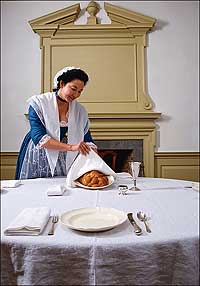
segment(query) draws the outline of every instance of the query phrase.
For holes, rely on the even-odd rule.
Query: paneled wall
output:
[[[154,157],[155,159],[155,177],[167,178],[171,178],[195,181],[199,181],[199,174],[200,152],[178,152],[174,153],[166,152],[159,153],[155,153]],[[14,179],[16,162],[18,153],[14,152],[2,152],[1,155],[1,180],[6,179]]]
[[[14,179],[15,177],[15,172],[17,159],[18,153],[16,152],[1,152],[1,159],[0,172],[0,176],[1,180]]]
[[[186,180],[199,181],[199,165],[200,161],[199,154],[198,152],[175,152],[171,153],[165,152],[161,152],[159,153],[155,153],[155,177],[167,178],[182,179]]]

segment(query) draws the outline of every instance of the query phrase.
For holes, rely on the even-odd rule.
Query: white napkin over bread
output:
[[[71,187],[75,187],[77,185],[75,185],[74,181],[87,172],[94,170],[100,171],[106,175],[111,175],[115,177],[116,177],[116,173],[110,168],[98,154],[91,149],[89,153],[86,155],[79,154],[75,161],[73,163],[68,173],[66,181],[67,186]]]
[[[50,209],[46,207],[39,207],[37,208],[26,208],[21,211],[4,231],[5,236],[6,235],[39,235],[43,230],[49,219],[50,215]]]

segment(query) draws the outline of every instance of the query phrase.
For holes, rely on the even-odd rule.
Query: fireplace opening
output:
[[[139,171],[139,176],[144,176],[143,152],[143,140],[137,139],[138,140],[134,139],[135,140],[97,140],[94,142],[98,147],[98,153],[107,164],[116,172],[129,172],[130,174],[129,162],[132,161],[136,161],[141,162],[140,173]]]

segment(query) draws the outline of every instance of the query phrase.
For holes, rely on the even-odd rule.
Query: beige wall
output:
[[[146,51],[147,71],[147,90],[155,105],[155,111],[162,113],[162,117],[157,121],[157,152],[185,152],[189,151],[194,152],[198,151],[198,61],[198,1],[106,1],[109,3],[135,11],[158,19],[154,32],[150,33],[148,37],[148,46]],[[2,1],[1,5],[2,21],[2,81],[1,90],[2,142],[1,146],[3,152],[18,152],[22,140],[29,127],[24,115],[26,111],[26,99],[34,94],[40,93],[41,63],[41,56],[39,46],[39,36],[33,32],[27,21],[57,10],[78,3],[75,1]],[[102,9],[98,16],[105,23],[110,22],[105,13]],[[83,14],[77,22],[84,23],[87,14]],[[81,8],[86,7],[90,1],[81,1]],[[96,1],[102,7],[103,1]]]

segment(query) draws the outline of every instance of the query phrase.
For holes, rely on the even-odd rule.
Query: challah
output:
[[[96,170],[94,170],[86,173],[80,177],[78,179],[79,182],[84,185],[90,187],[102,187],[108,185],[109,183],[108,179],[106,175]]]

